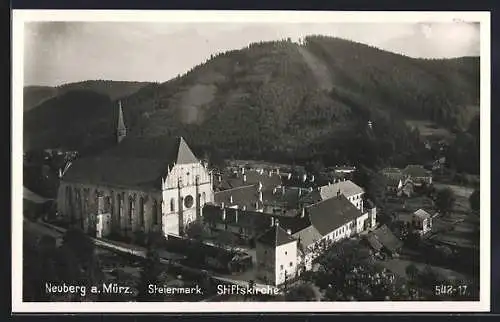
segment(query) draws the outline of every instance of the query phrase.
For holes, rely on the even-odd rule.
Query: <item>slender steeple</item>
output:
[[[127,131],[126,133],[126,128],[124,122],[123,112],[122,108],[121,101],[118,101],[119,107],[118,115],[117,132],[117,142],[119,143],[126,137]]]

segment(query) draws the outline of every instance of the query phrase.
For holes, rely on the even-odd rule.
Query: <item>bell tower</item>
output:
[[[119,107],[118,115],[117,132],[117,143],[119,143],[125,138],[127,133],[126,128],[124,122],[123,112],[122,108],[121,101],[118,101]]]

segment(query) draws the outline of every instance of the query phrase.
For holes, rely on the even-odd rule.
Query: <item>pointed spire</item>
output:
[[[189,147],[183,137],[179,137],[178,139],[177,154],[176,164],[181,164],[198,163],[198,160]]]
[[[120,99],[118,102],[119,108],[118,115],[117,134],[117,139],[119,144],[125,137],[127,133],[126,132],[126,128],[124,122],[123,111],[121,101]]]

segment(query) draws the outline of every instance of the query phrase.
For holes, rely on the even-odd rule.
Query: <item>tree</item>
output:
[[[316,301],[320,300],[319,295],[318,297],[312,285],[308,284],[300,284],[300,285],[290,288],[285,296],[287,301]]]
[[[72,228],[67,230],[63,238],[63,243],[57,252],[59,273],[60,279],[68,283],[78,283],[89,286],[98,285],[104,278],[100,265],[99,260],[95,252],[95,246],[91,239],[81,230],[76,228]],[[95,298],[97,295],[87,292],[86,298]]]
[[[418,268],[412,263],[407,266],[405,270],[406,275],[411,279],[409,280],[413,280],[418,276],[419,272]]]
[[[470,196],[469,199],[470,206],[473,211],[477,213],[479,213],[480,209],[480,190],[476,188]]]
[[[202,240],[208,235],[207,231],[205,227],[201,222],[197,221],[192,223],[186,228],[186,233],[188,237],[194,239],[198,240]]]
[[[437,192],[435,204],[440,213],[445,214],[449,214],[453,208],[456,198],[454,192],[449,188],[444,188],[446,189],[442,189]]]
[[[140,301],[148,301],[155,302],[163,300],[163,295],[158,293],[149,294],[148,290],[150,285],[160,285],[160,279],[163,269],[157,247],[158,245],[156,240],[151,239],[148,244],[148,247],[146,257],[142,263],[142,269],[141,269],[137,300]]]
[[[216,237],[216,244],[221,247],[225,247],[231,249],[235,247],[237,242],[237,236],[231,232],[223,230],[218,233]]]

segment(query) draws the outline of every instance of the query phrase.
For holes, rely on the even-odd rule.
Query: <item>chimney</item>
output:
[[[225,223],[226,219],[226,208],[223,208],[222,211],[222,219]]]
[[[225,204],[223,201],[221,204],[221,209],[224,209],[225,208]]]
[[[247,178],[246,174],[243,174],[243,182],[246,183],[247,179]]]
[[[219,184],[222,180],[222,176],[220,175],[218,175],[218,178]]]
[[[272,228],[275,224],[275,222],[274,217],[271,217],[271,226]]]
[[[288,173],[288,180],[291,180],[292,174],[290,173]]]
[[[272,170],[270,170],[268,171],[269,177],[272,177]]]
[[[235,211],[235,223],[238,223],[238,220],[239,212],[237,208]]]
[[[303,207],[301,213],[301,218],[305,218],[305,216],[306,212],[305,207]]]
[[[286,190],[285,186],[282,186],[282,195],[285,195],[285,188]]]
[[[275,188],[277,187],[273,188],[273,194],[274,196],[277,192],[277,188]]]
[[[304,174],[302,178],[302,181],[305,182],[306,182],[307,178],[307,174]]]
[[[259,201],[262,202],[263,202],[263,195],[262,191],[259,191]]]
[[[280,172],[279,168],[276,168],[276,173],[278,176]]]
[[[243,166],[241,169],[241,174],[245,175],[245,169]]]
[[[275,226],[278,227],[279,227],[279,221],[277,218],[273,221],[275,221]]]
[[[231,194],[230,197],[230,204],[233,204],[233,198]]]
[[[243,205],[242,208],[243,211],[247,210],[246,209],[246,205]]]

